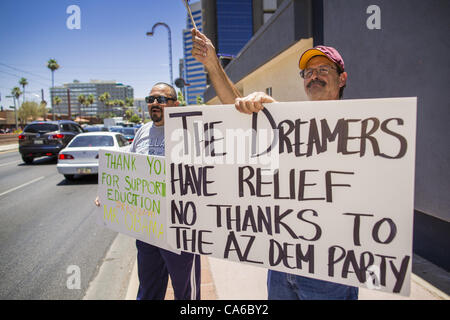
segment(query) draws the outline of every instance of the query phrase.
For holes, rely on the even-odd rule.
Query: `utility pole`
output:
[[[18,130],[18,117],[17,113],[16,100],[15,96],[5,96],[8,98],[13,98],[14,104],[15,120],[15,129]]]
[[[47,103],[44,99],[44,89],[41,89],[41,104],[45,105],[44,106],[44,121],[48,120],[46,118],[47,116],[46,111],[46,107]]]
[[[55,121],[55,111],[54,100],[53,102],[54,96],[52,94],[51,90],[52,89],[54,85],[53,84],[53,71],[52,74],[52,88],[50,89],[51,107],[52,105],[52,120]]]
[[[70,88],[67,88],[67,92],[68,106],[68,120],[69,120],[73,119],[71,117],[71,109],[70,94]]]

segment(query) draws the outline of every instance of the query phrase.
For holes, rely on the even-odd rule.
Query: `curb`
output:
[[[410,274],[412,275],[411,280],[421,287],[428,291],[431,294],[436,297],[437,300],[450,300],[450,296],[445,293],[432,285],[418,276],[414,274]]]
[[[129,237],[125,235],[118,233],[107,252],[100,265],[97,273],[89,284],[86,292],[82,300],[123,300],[127,293],[131,278],[134,263],[136,259],[136,252],[135,239]]]
[[[130,277],[130,282],[129,282],[125,298],[125,300],[136,300],[139,284],[137,272],[137,260],[135,259],[133,263],[133,266]]]

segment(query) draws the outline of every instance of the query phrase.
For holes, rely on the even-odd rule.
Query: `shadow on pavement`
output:
[[[40,158],[35,158],[31,164],[27,164],[23,162],[18,164],[18,166],[27,166],[46,165],[56,165],[57,163],[57,158],[55,157],[44,157]]]
[[[65,179],[61,180],[56,186],[60,186],[81,185],[96,184],[98,183],[98,175],[75,175],[73,180],[69,180]]]

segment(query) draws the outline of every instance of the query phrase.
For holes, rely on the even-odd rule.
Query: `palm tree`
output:
[[[18,106],[16,106],[16,100],[18,101],[19,98],[22,93],[19,87],[14,87],[11,92],[14,98],[15,116],[15,121],[16,131],[18,128],[17,118],[18,112]]]
[[[118,99],[117,101],[116,99],[116,104],[122,109],[122,113],[124,113],[126,109],[126,104],[124,100]]]
[[[108,92],[105,92],[99,96],[98,100],[102,102],[105,106],[109,106],[109,103],[108,103],[111,96],[110,95]]]
[[[180,91],[178,91],[178,95],[177,93],[179,104],[181,106],[185,106],[187,105],[182,92]]]
[[[89,107],[94,104],[95,100],[95,96],[93,94],[89,94],[86,99],[86,106]]]
[[[25,86],[28,85],[27,79],[22,77],[19,81],[19,83],[23,88],[23,102],[25,102]]]
[[[52,103],[53,101],[52,105],[55,105],[57,108],[60,103],[61,105],[62,99],[58,96],[56,96],[54,97]],[[52,106],[52,109],[53,119],[55,119],[55,111]]]
[[[60,68],[60,67],[56,60],[54,59],[50,59],[47,63],[47,67],[51,70],[52,74],[52,89],[54,86],[54,71]]]
[[[14,87],[11,92],[11,94],[16,98],[14,99],[19,99],[20,95],[22,95],[22,92],[21,92],[19,87]]]
[[[125,101],[126,106],[133,107],[134,103],[134,99],[129,97],[127,97],[126,96]]]
[[[52,89],[54,86],[54,71],[60,68],[60,67],[56,60],[54,59],[50,59],[47,63],[47,67],[51,70],[52,74]],[[53,112],[53,120],[55,120],[55,113]],[[52,105],[52,109],[53,111],[53,106]]]
[[[86,103],[86,98],[84,94],[80,94],[78,97],[79,109],[79,117],[81,120],[82,112],[81,105],[85,105]]]

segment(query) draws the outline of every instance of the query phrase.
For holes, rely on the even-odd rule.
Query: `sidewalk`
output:
[[[267,289],[266,285],[267,273],[267,269],[247,265],[210,257],[202,256],[202,263],[201,300],[267,300]],[[411,279],[411,295],[407,297],[402,296],[379,291],[362,288],[359,289],[359,300],[450,300],[448,295],[413,273]],[[135,263],[130,279],[126,297],[126,300],[135,300],[138,287],[137,267]],[[436,272],[440,272],[442,277],[450,282],[450,274],[428,262],[427,263],[429,268]],[[169,286],[165,300],[173,300],[173,289]],[[413,259],[418,259],[423,266],[425,260],[415,255]]]

